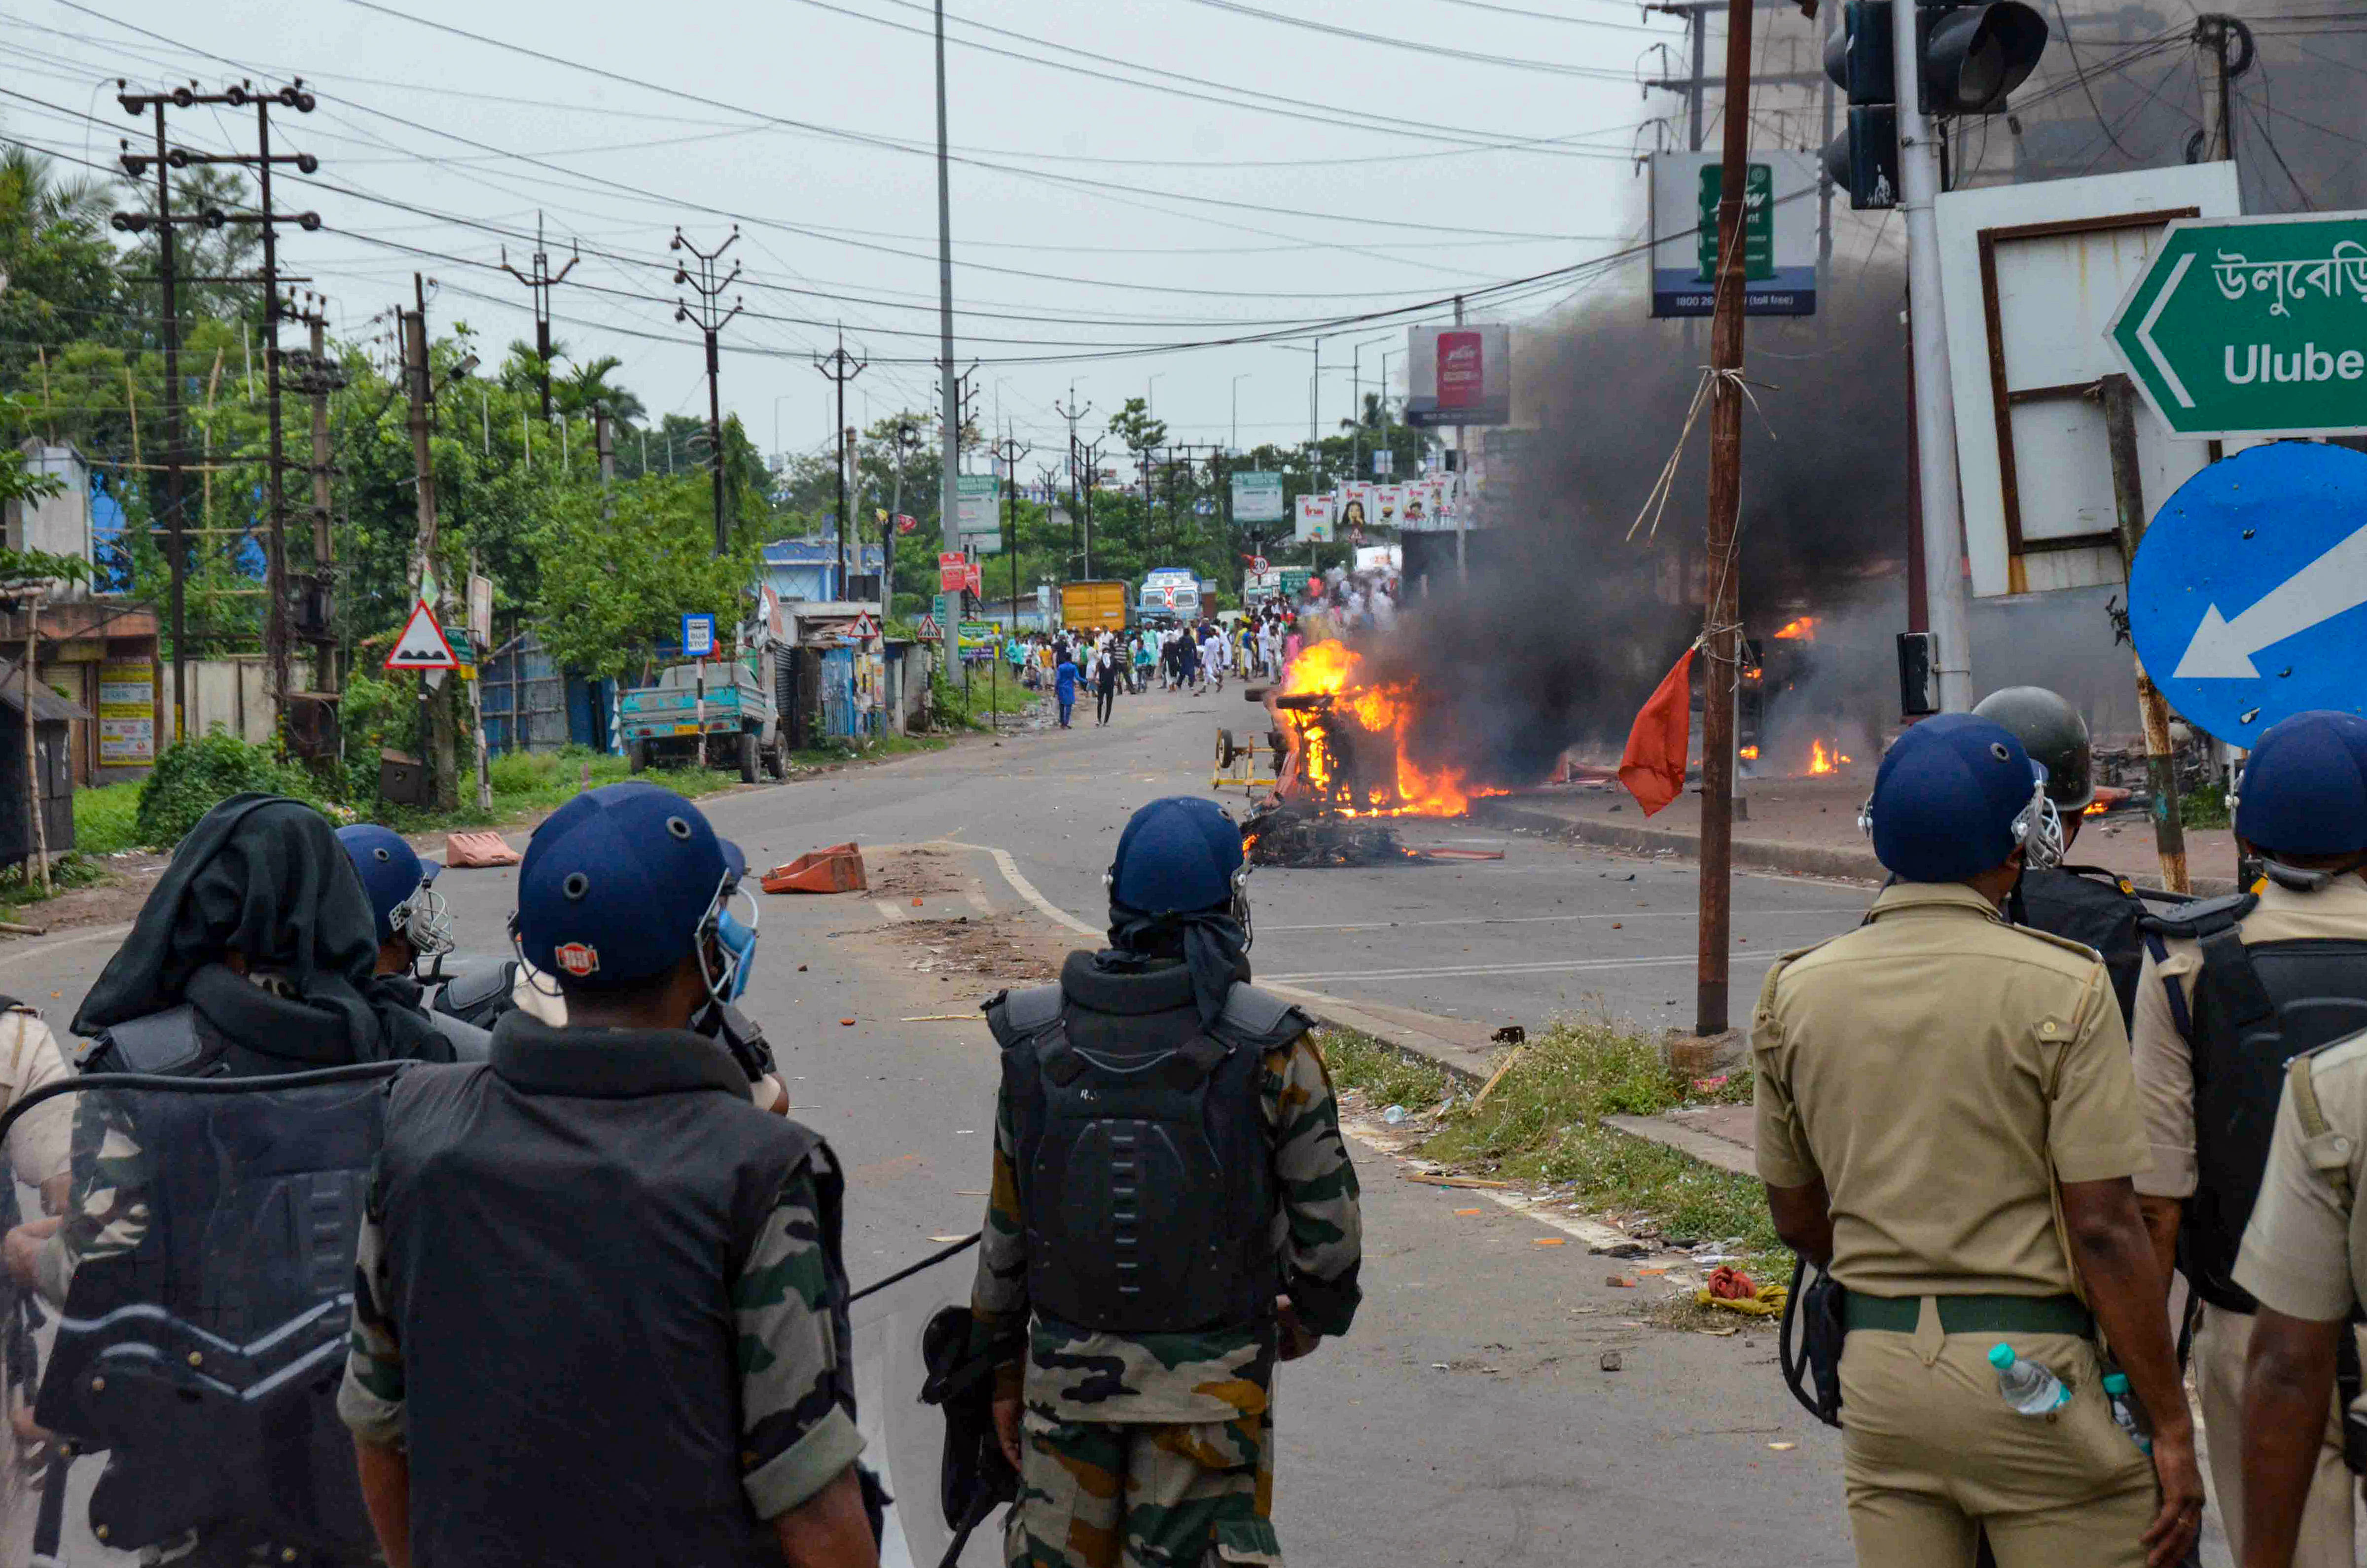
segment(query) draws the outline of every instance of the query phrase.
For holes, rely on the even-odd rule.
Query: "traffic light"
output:
[[[1898,187],[1898,148],[1892,28],[1892,0],[1850,0],[1843,9],[1841,24],[1829,38],[1825,52],[1826,73],[1845,91],[1849,127],[1824,150],[1823,164],[1828,177],[1848,192],[1854,210],[1886,209],[1897,206]]]
[[[1916,6],[1918,113],[1928,116],[2004,113],[2009,96],[2031,74],[2045,47],[2049,31],[2041,15],[2022,0],[1946,0]],[[1854,210],[1887,209],[1897,204],[1898,145],[1892,0],[1851,0],[1825,51],[1826,73],[1847,92],[1850,128],[1823,152],[1827,176],[1849,190]]]

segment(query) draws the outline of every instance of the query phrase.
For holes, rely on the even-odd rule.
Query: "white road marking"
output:
[[[1496,964],[1464,964],[1432,967],[1277,974],[1263,977],[1270,981],[1303,984],[1320,981],[1417,979],[1440,977],[1605,971],[1628,968],[1695,964],[1699,955],[1690,953],[1682,955],[1539,962]],[[1773,963],[1780,955],[1772,953],[1761,954],[1730,954],[1729,964]]]
[[[1071,915],[1048,900],[1019,870],[1014,858],[1006,850],[946,840],[942,841],[948,847],[986,853],[993,859],[1001,874],[1016,893],[1041,913],[1057,923],[1087,937],[1101,939],[1105,933]]]
[[[875,908],[883,919],[892,922],[905,920],[907,917],[904,911],[887,899],[873,900]]]
[[[54,939],[41,940],[27,944],[13,944],[6,950],[0,950],[0,966],[68,947],[97,941],[119,939],[130,933],[132,923],[125,922]]]
[[[1570,914],[1523,917],[1470,917],[1431,919],[1332,924],[1275,924],[1261,921],[1258,930],[1266,932],[1295,931],[1328,931],[1351,932],[1377,930],[1567,922],[1593,920],[1613,921],[1662,918],[1693,919],[1698,916],[1695,909]],[[1782,918],[1863,914],[1861,906],[1793,910],[1734,910],[1735,919],[1763,916]]]

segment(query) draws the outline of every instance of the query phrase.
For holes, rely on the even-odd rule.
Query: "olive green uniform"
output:
[[[2146,1162],[2124,1030],[2104,964],[2081,945],[2007,924],[1987,900],[1964,884],[1898,884],[1883,891],[1864,926],[1779,963],[1767,977],[1753,1023],[1758,1167],[1770,1187],[1827,1186],[1833,1227],[1832,1275],[1852,1293],[1852,1324],[1841,1363],[1845,1492],[1860,1562],[1970,1568],[1983,1529],[2001,1568],[2139,1564],[2157,1497],[2151,1464],[2113,1422],[2100,1385],[2097,1348],[2078,1324],[2076,1284],[2056,1214],[2054,1184],[2133,1177]],[[2020,1416],[2005,1404],[1987,1354],[1999,1341],[2052,1370],[2073,1393],[2071,1404],[2044,1418]]]
[[[1006,1562],[1021,1568],[1204,1568],[1212,1539],[1217,1562],[1280,1568],[1281,1555],[1270,1521],[1273,1468],[1271,1382],[1276,1346],[1272,1324],[1205,1332],[1123,1335],[1076,1328],[1032,1313],[1026,1292],[1026,1233],[1019,1201],[1014,1122],[1007,1096],[999,1103],[991,1192],[972,1303],[980,1335],[1004,1354],[997,1392],[1025,1394],[1022,1480],[1006,1534]],[[1261,1104],[1274,1155],[1276,1248],[1294,1282],[1294,1303],[1307,1328],[1322,1335],[1345,1333],[1360,1298],[1361,1229],[1356,1179],[1339,1131],[1336,1100],[1320,1055],[1304,1035],[1264,1056]]]
[[[2178,987],[2191,1017],[2194,985],[2203,964],[2198,942],[2167,938],[2160,958],[2147,955],[2138,984],[2132,1032],[2133,1058],[2152,1160],[2135,1180],[2139,1193],[2184,1202],[2197,1185],[2192,1046],[2179,1029],[2166,987]],[[2242,1540],[2241,1400],[2252,1316],[2203,1303],[2193,1343],[2193,1372],[2216,1504],[2229,1540]],[[2237,928],[2245,943],[2357,938],[2367,933],[2367,883],[2347,875],[2315,892],[2299,892],[2268,881],[2259,889],[2258,905]],[[2339,1414],[2330,1404],[2325,1440],[2302,1523],[2294,1562],[2301,1568],[2346,1568],[2354,1562],[2354,1508],[2350,1478],[2342,1462]]]

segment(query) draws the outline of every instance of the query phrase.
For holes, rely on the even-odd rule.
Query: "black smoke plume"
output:
[[[1469,580],[1457,586],[1451,562],[1414,585],[1396,630],[1366,651],[1372,678],[1411,687],[1408,753],[1425,768],[1454,764],[1474,784],[1511,788],[1542,780],[1566,747],[1619,745],[1642,702],[1701,628],[1708,435],[1706,405],[1691,435],[1657,534],[1635,523],[1682,429],[1708,348],[1705,321],[1688,356],[1682,324],[1648,319],[1631,296],[1515,339],[1522,432],[1489,434],[1491,454],[1510,433],[1511,471],[1491,457],[1484,527],[1468,537]],[[1895,269],[1852,276],[1840,265],[1822,317],[1803,322],[1750,321],[1745,355],[1751,392],[1743,418],[1740,590],[1746,632],[1761,637],[1806,610],[1861,625],[1849,685],[1880,684],[1889,631],[1903,627],[1908,427],[1900,280]],[[1825,691],[1827,705],[1858,700],[1859,693]]]

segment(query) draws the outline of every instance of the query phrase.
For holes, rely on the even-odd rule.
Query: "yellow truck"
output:
[[[1122,630],[1129,624],[1129,584],[1123,581],[1101,580],[1069,582],[1060,588],[1060,617],[1063,626],[1072,630],[1097,628]]]

